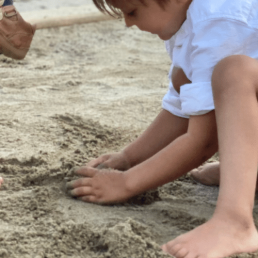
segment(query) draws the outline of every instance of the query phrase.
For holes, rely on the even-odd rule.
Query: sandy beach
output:
[[[43,0],[45,1],[39,0],[13,0],[16,7],[20,12],[36,11],[45,10],[59,9],[63,7],[68,7],[72,8],[74,7],[78,7],[89,4],[89,5],[93,5],[91,0],[75,0],[77,1],[69,0],[54,0],[56,1],[50,0]]]
[[[218,194],[218,187],[208,187],[195,183],[187,176],[149,192],[136,197],[124,204],[104,206],[84,203],[67,195],[64,190],[64,183],[74,178],[73,167],[84,165],[91,159],[105,153],[119,150],[135,139],[151,122],[161,109],[161,100],[167,90],[168,84],[167,74],[170,66],[170,61],[162,41],[155,36],[142,32],[135,28],[127,29],[121,20],[109,21],[42,30],[37,31],[30,51],[25,60],[17,61],[0,56],[0,92],[1,96],[0,135],[0,175],[4,177],[4,183],[0,190],[0,257],[9,258],[52,258],[56,257],[117,258],[159,258],[172,257],[161,252],[160,245],[192,229],[208,220],[213,214]],[[21,11],[40,10],[43,5],[38,0],[33,8],[28,1],[16,1]],[[258,200],[256,196],[254,213],[255,221],[258,227]],[[258,253],[238,255],[233,257],[253,258],[258,257]],[[62,1],[52,3],[51,9],[60,8]],[[70,7],[74,2],[64,1]],[[77,2],[91,3],[83,0]],[[44,7],[49,9],[50,3]]]

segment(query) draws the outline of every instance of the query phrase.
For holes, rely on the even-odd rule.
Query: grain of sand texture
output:
[[[0,92],[1,96],[0,133],[0,173],[6,181],[0,190],[0,257],[35,258],[73,257],[100,258],[159,258],[172,257],[161,253],[159,245],[207,221],[214,211],[219,188],[202,186],[193,182],[187,176],[151,192],[139,196],[124,204],[104,206],[89,204],[70,198],[63,190],[64,182],[73,178],[72,167],[83,165],[92,158],[104,153],[118,150],[137,137],[149,124],[161,109],[161,100],[167,89],[167,73],[170,63],[162,41],[153,36],[134,29],[126,29],[122,21],[108,21],[97,23],[38,31],[29,53],[24,61],[15,61],[0,56]],[[257,198],[254,213],[256,223],[258,227],[258,203]],[[237,257],[258,257],[258,254],[245,254]]]

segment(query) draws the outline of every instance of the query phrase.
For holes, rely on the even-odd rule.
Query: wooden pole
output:
[[[105,15],[98,10],[93,4],[89,5],[85,5],[74,7],[62,7],[55,9],[25,12],[21,13],[21,14],[25,20],[37,26],[37,29],[51,28],[55,27],[68,26],[76,24],[80,24],[87,23],[103,21],[114,19],[108,15]]]
[[[90,23],[94,22],[105,21],[113,19],[115,19],[107,15],[104,15],[100,13],[94,13],[96,14],[80,15],[73,15],[56,18],[50,17],[42,18],[40,19],[28,20],[31,24],[35,24],[37,29],[37,30],[42,29],[49,28],[66,26],[70,26],[76,24]]]

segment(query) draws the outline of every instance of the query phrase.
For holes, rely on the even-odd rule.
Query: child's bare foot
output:
[[[196,181],[202,184],[211,186],[214,185],[219,185],[220,181],[220,171],[219,162],[215,162],[211,163],[208,163],[201,167],[193,170],[190,172],[190,176]]]
[[[201,167],[193,170],[190,172],[189,173],[190,175],[195,181],[205,185],[212,186],[216,185],[217,187],[220,183],[220,163],[218,162],[214,162],[212,163],[208,163]],[[256,186],[256,192],[258,192],[258,181],[257,179]]]
[[[221,258],[240,253],[251,253],[257,251],[258,247],[258,235],[254,223],[244,223],[226,215],[226,216],[220,217],[214,217],[209,221],[186,234],[182,235],[162,246],[163,251],[172,255],[178,258]],[[227,216],[227,219],[224,218]]]
[[[3,179],[4,178],[0,177],[0,188],[1,186],[2,182],[3,184]]]

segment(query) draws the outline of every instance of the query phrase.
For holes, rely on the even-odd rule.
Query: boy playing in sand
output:
[[[119,153],[104,155],[92,161],[88,165],[77,170],[77,174],[84,176],[80,179],[69,183],[72,195],[86,202],[103,203],[120,202],[147,190],[155,188],[178,178],[200,165],[220,149],[220,189],[216,208],[213,216],[209,221],[193,230],[163,245],[162,250],[178,258],[218,258],[245,252],[255,252],[258,248],[258,235],[252,216],[257,175],[258,153],[258,106],[257,102],[258,86],[258,0],[126,0],[93,0],[98,8],[105,12],[107,4],[114,13],[122,12],[127,27],[135,25],[141,29],[158,35],[161,39],[166,40],[166,46],[173,63],[170,74],[170,88],[163,100],[163,109],[146,131],[136,140]],[[99,166],[113,168],[108,170],[97,168]]]

